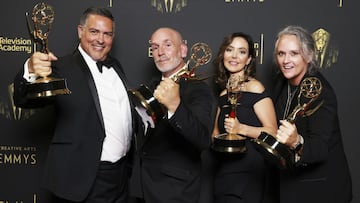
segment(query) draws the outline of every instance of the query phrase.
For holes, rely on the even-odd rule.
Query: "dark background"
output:
[[[360,153],[358,145],[360,139],[357,130],[360,100],[358,78],[360,74],[360,62],[357,57],[356,52],[360,44],[359,35],[360,2],[347,0],[304,0],[300,1],[290,0],[174,0],[174,7],[172,11],[157,9],[162,0],[119,0],[115,1],[83,0],[44,0],[55,8],[55,20],[49,36],[49,49],[59,57],[71,52],[77,47],[77,33],[76,28],[82,11],[91,6],[109,7],[116,19],[116,36],[112,54],[120,60],[134,88],[148,81],[156,71],[148,51],[148,39],[155,29],[162,26],[169,26],[180,30],[190,47],[197,42],[206,42],[215,54],[224,36],[239,31],[250,33],[258,45],[258,77],[266,86],[270,85],[274,70],[272,60],[272,54],[276,33],[286,25],[301,25],[313,33],[321,28],[330,34],[329,44],[324,50],[326,60],[332,58],[329,65],[323,65],[322,71],[333,86],[337,95],[344,146],[350,167],[353,183],[354,202],[360,202],[360,165],[357,160]],[[10,51],[4,49],[0,51],[0,202],[46,202],[47,194],[41,188],[39,182],[47,150],[47,146],[51,138],[53,129],[53,112],[51,107],[30,110],[18,109],[12,105],[9,89],[15,74],[21,69],[26,58],[31,54],[24,51]],[[31,39],[26,26],[25,12],[32,12],[33,7],[38,1],[26,0],[28,1],[13,0],[1,2],[0,27],[1,47],[6,45],[3,39]],[[211,75],[214,69],[210,63],[197,69],[200,74]],[[211,181],[205,180],[202,202],[208,202],[209,185]],[[208,177],[211,163],[204,157],[204,177]],[[175,4],[179,2],[179,10],[175,10]],[[31,43],[32,52],[34,47]]]

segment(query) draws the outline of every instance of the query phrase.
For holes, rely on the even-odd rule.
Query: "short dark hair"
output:
[[[110,19],[114,22],[114,18],[112,14],[108,9],[104,8],[92,7],[88,7],[83,13],[80,19],[80,25],[84,26],[85,25],[87,20],[90,14],[91,15],[98,15],[106,17]]]

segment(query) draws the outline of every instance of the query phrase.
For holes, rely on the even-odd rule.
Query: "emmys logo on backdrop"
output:
[[[6,166],[4,165],[13,166],[25,165],[27,166],[36,165],[37,161],[36,156],[36,151],[37,151],[36,147],[32,146],[20,146],[4,145],[0,145],[0,166]]]
[[[17,37],[13,38],[2,36],[0,36],[0,50],[3,52],[22,52],[31,53],[32,51],[32,45],[33,47],[32,41],[31,39],[19,38]]]
[[[177,13],[187,6],[187,1],[189,0],[151,0],[151,6],[156,8],[157,11],[163,13]]]
[[[3,199],[4,198],[0,197],[0,203],[36,203],[37,201],[37,195],[35,194],[33,194],[32,201],[19,200],[15,200]]]
[[[188,5],[187,0],[151,0],[150,4],[153,7],[159,12],[164,13],[177,13],[179,12]],[[226,3],[261,3],[265,2],[265,0],[222,0]]]
[[[334,43],[331,43],[330,38],[331,40],[331,35],[329,32],[322,28],[319,29],[312,33],[312,35],[315,41],[316,57],[317,60],[320,68],[329,68],[334,64],[336,63],[338,58],[339,52]]]

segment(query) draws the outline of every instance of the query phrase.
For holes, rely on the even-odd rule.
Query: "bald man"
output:
[[[183,69],[188,67],[184,61],[188,49],[180,33],[173,28],[158,28],[151,36],[150,44],[152,51],[155,64],[161,74],[150,87],[154,92],[154,97],[163,105],[166,110],[165,116],[156,124],[154,128],[147,130],[146,135],[140,135],[144,141],[136,147],[136,152],[131,182],[131,195],[138,197],[138,202],[155,203],[167,203],[172,202],[193,203],[198,202],[200,190],[201,152],[210,146],[210,137],[214,120],[215,98],[210,87],[203,81],[197,81],[181,79],[175,82],[173,78]]]

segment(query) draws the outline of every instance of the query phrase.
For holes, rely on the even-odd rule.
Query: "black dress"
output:
[[[263,157],[256,149],[251,139],[247,139],[245,144],[247,149],[246,153],[236,153],[232,154],[228,153],[212,152],[215,161],[214,176],[214,194],[215,202],[221,203],[230,202],[249,202],[254,203],[263,201],[265,195],[267,166]],[[270,96],[268,94],[265,90],[263,93],[242,92],[236,110],[236,116],[241,123],[257,127],[263,126],[257,117],[253,107],[259,101]],[[220,133],[224,133],[226,132],[223,125],[225,117],[230,113],[231,108],[226,95],[219,97],[219,108],[221,109],[218,120],[218,125]]]

